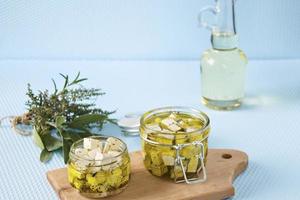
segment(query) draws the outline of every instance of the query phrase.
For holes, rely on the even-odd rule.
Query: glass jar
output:
[[[172,179],[177,183],[181,182],[185,182],[189,184],[203,182],[206,180],[206,172],[205,167],[208,145],[208,137],[210,130],[210,121],[207,115],[204,113],[195,109],[184,107],[165,107],[149,111],[144,114],[141,119],[140,134],[142,142],[142,145],[144,164],[147,170],[152,174],[159,177],[164,177],[166,176]],[[202,177],[200,174],[201,170],[203,173]]]
[[[105,157],[101,159],[91,159],[87,156],[83,155],[79,157],[76,151],[84,149],[84,140],[82,139],[74,143],[71,147],[69,155],[69,159],[67,168],[68,170],[68,179],[70,183],[74,188],[78,190],[81,195],[91,198],[98,198],[110,196],[117,194],[124,190],[128,183],[130,178],[130,160],[126,144],[119,139],[114,137],[98,136],[92,136],[91,138],[99,140],[100,143],[104,148],[108,138],[113,138],[119,141],[120,147],[118,148],[119,152],[113,156],[109,157]]]

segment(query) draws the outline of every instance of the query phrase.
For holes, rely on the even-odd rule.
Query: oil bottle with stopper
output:
[[[200,25],[208,29],[212,32],[211,39],[212,48],[205,51],[202,56],[201,61],[201,76],[202,98],[203,104],[210,108],[220,110],[230,110],[240,106],[244,95],[245,76],[246,72],[247,58],[243,51],[238,48],[238,36],[236,32],[235,21],[235,0],[215,0],[215,6],[207,6],[200,11],[199,18]],[[213,14],[215,18],[215,24],[210,24],[204,20],[204,14],[208,12]]]

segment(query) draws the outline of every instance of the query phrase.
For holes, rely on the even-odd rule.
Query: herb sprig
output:
[[[35,142],[42,150],[40,155],[40,159],[42,162],[46,162],[51,159],[54,151],[62,149],[65,162],[67,162],[69,149],[71,144],[79,139],[92,135],[89,129],[92,126],[101,129],[105,123],[110,122],[114,123],[114,121],[108,117],[115,111],[106,111],[96,107],[94,99],[105,94],[101,89],[90,88],[90,89],[85,88],[80,84],[88,79],[86,78],[80,78],[80,71],[72,81],[68,75],[60,74],[64,81],[63,87],[59,90],[55,81],[52,79],[54,90],[51,94],[48,90],[40,91],[36,94],[33,91],[29,83],[28,86],[27,95],[29,99],[26,104],[28,108],[28,112],[31,117],[31,123],[33,126],[33,137]]]

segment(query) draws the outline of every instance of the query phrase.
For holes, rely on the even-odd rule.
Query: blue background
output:
[[[99,107],[109,110],[118,110],[114,117],[119,118],[130,112],[143,112],[150,109],[163,106],[178,105],[193,107],[201,110],[208,114],[212,122],[212,130],[209,144],[210,148],[230,148],[244,150],[249,156],[249,167],[234,183],[236,191],[235,198],[239,200],[299,199],[300,161],[300,125],[299,121],[300,103],[300,0],[237,0],[237,28],[240,35],[240,46],[251,59],[248,65],[246,91],[246,97],[241,108],[231,112],[222,112],[211,110],[201,104],[199,57],[203,50],[210,47],[208,31],[198,28],[197,17],[199,10],[207,4],[213,4],[214,0],[79,0],[0,0],[0,116],[17,115],[25,111],[26,83],[30,82],[36,89],[52,89],[51,77],[59,80],[58,72],[75,76],[77,71],[81,71],[83,77],[89,78],[86,86],[104,89],[107,94],[96,101]],[[0,128],[0,173],[0,180],[4,181],[0,188],[0,200],[24,199],[28,200],[57,199],[56,195],[46,180],[45,172],[65,165],[58,153],[49,163],[43,164],[38,161],[40,149],[32,144],[32,137],[22,137],[14,134],[8,122]],[[102,133],[119,137],[127,143],[130,151],[140,150],[139,137],[124,137],[118,127],[107,124]]]
[[[209,32],[198,27],[197,16],[200,9],[206,4],[214,4],[214,0],[163,0],[92,0],[88,1],[80,0],[66,0],[60,1],[50,0],[46,1],[36,0],[0,0],[0,59],[127,59],[139,59],[146,60],[150,59],[163,60],[167,59],[178,60],[185,60],[198,59],[203,50],[210,47],[209,38]],[[240,46],[250,58],[269,58],[273,59],[284,58],[300,58],[300,1],[294,0],[237,0],[237,29],[240,36]]]

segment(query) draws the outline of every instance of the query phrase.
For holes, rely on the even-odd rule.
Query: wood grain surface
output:
[[[112,197],[104,198],[107,200],[167,200],[165,199],[174,200],[219,200],[234,196],[234,190],[232,183],[237,176],[246,169],[248,162],[248,157],[246,153],[240,151],[228,149],[209,149],[207,160],[207,174],[208,178],[205,183],[190,185],[184,183],[176,184],[174,182],[156,177],[152,175],[145,169],[143,165],[141,152],[134,152],[130,154],[132,168],[131,179],[127,188],[121,193]],[[55,190],[61,200],[88,200],[88,198],[81,196],[76,190],[72,188],[67,179],[67,172],[66,168],[61,168],[47,172],[47,177],[54,190]]]

